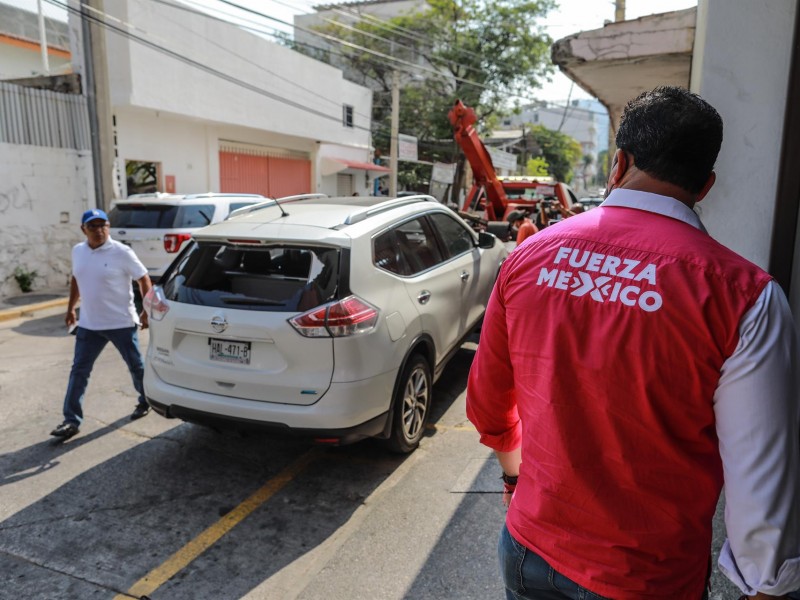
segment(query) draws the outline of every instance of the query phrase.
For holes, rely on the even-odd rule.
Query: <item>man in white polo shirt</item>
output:
[[[147,313],[143,312],[137,316],[133,300],[132,280],[137,280],[143,298],[152,286],[147,270],[129,247],[110,238],[108,217],[104,211],[92,208],[83,214],[81,228],[87,239],[72,249],[72,271],[69,301],[65,321],[69,329],[77,325],[74,358],[63,406],[64,421],[50,433],[54,436],[65,440],[78,433],[83,417],[82,405],[84,395],[94,363],[108,342],[115,346],[128,366],[138,396],[138,403],[130,418],[137,419],[146,415],[150,410],[144,396],[143,387],[144,366],[138,343],[137,329],[148,327]],[[81,302],[80,321],[76,315],[76,306],[80,298]]]

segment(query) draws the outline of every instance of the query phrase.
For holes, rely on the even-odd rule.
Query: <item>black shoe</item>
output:
[[[138,404],[133,412],[130,417],[131,420],[136,420],[141,418],[147,415],[151,410],[149,405],[145,404]]]
[[[50,435],[60,438],[65,439],[71,438],[79,432],[79,427],[72,423],[64,422],[50,432]]]

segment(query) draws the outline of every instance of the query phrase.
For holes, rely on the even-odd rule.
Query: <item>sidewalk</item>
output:
[[[7,297],[0,297],[0,322],[32,315],[37,311],[60,306],[66,307],[69,295],[69,287],[64,287],[36,291]]]

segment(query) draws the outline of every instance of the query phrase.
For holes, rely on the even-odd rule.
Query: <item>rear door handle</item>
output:
[[[431,296],[431,292],[427,290],[422,290],[417,297],[419,303],[424,305],[428,302]]]
[[[460,275],[461,280],[464,282],[465,282],[469,279],[470,275],[470,273],[466,271],[462,271]]]

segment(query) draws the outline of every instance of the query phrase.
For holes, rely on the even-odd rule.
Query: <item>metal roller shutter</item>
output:
[[[254,193],[274,197],[311,192],[311,163],[306,157],[290,151],[253,146],[247,146],[231,143],[221,143],[219,155],[220,167],[220,191],[224,193]]]

